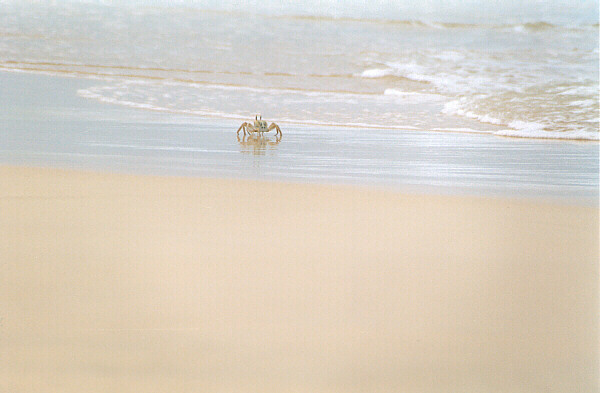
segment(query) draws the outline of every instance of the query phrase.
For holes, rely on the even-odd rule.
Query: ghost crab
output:
[[[262,120],[262,116],[256,114],[254,124],[247,122],[242,123],[242,124],[237,131],[238,138],[240,133],[243,129],[244,137],[246,134],[250,135],[254,134],[258,135],[262,137],[264,133],[269,132],[275,129],[276,131],[276,138],[279,139],[283,136],[280,128],[277,124],[273,123],[269,126],[267,126],[267,121]]]

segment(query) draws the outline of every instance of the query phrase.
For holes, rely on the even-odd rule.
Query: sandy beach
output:
[[[251,0],[94,0],[44,1],[0,0],[0,393],[598,393],[600,389],[600,176],[598,2],[445,0],[411,1],[307,0],[303,2]],[[283,132],[281,137],[266,132],[261,120]],[[252,135],[235,134],[245,122]]]
[[[419,195],[356,187],[192,178],[140,176],[0,166],[0,249],[2,268],[0,279],[0,390],[6,392],[497,392],[595,392],[598,387],[598,208],[508,199]]]

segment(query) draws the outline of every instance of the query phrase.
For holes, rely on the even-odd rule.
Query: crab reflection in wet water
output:
[[[245,135],[240,138],[239,135],[237,138],[240,145],[242,147],[241,152],[244,153],[251,153],[254,155],[265,155],[268,149],[272,149],[279,144],[281,140],[280,135],[273,140],[268,137],[253,135],[247,136]]]

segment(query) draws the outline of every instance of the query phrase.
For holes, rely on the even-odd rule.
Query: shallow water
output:
[[[282,124],[283,138],[279,142],[272,135],[260,140],[235,136],[240,122],[225,120],[202,121],[192,116],[166,116],[160,113],[97,103],[77,96],[76,91],[94,82],[74,79],[0,72],[0,82],[4,88],[0,94],[0,120],[3,132],[0,136],[0,161],[8,164],[53,166],[150,174],[241,178],[332,183],[367,184],[410,190],[485,195],[563,198],[595,203],[598,196],[598,143],[506,138],[491,135],[403,130],[344,128]]]
[[[404,15],[393,7],[388,13],[343,15],[296,14],[293,5],[281,6],[277,12],[259,13],[245,7],[233,10],[209,10],[183,2],[161,7],[68,3],[49,5],[9,2],[0,4],[0,69],[30,71],[97,79],[95,83],[77,92],[82,97],[131,107],[152,109],[166,113],[244,120],[258,113],[281,122],[349,127],[482,132],[521,137],[598,140],[598,24],[556,11],[541,13],[538,20],[534,11],[524,16],[451,18],[440,12],[428,18],[418,13]]]

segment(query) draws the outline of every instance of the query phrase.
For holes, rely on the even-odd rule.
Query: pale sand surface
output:
[[[118,175],[47,169],[0,167],[0,349],[0,392],[544,392],[597,392],[598,382],[598,208],[503,199],[413,195],[355,187]]]

